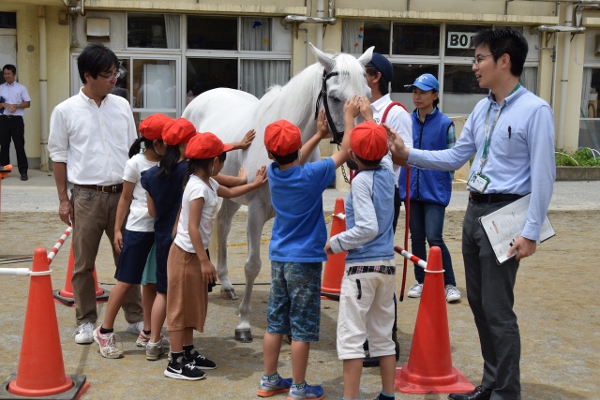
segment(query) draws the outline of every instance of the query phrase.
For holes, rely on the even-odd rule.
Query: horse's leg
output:
[[[259,273],[261,268],[260,249],[262,232],[265,222],[269,219],[273,217],[274,212],[270,203],[266,204],[261,204],[256,197],[254,204],[249,205],[247,221],[248,256],[245,265],[246,288],[239,308],[239,319],[238,324],[235,330],[235,340],[241,342],[248,343],[253,341],[249,319],[251,308],[251,298],[254,282]]]
[[[220,290],[222,297],[226,299],[235,300],[239,298],[235,291],[233,286],[228,276],[227,257],[227,238],[231,228],[232,220],[234,215],[239,209],[241,205],[228,199],[223,199],[222,204],[217,216],[216,226],[218,247],[217,250],[218,257],[217,262],[217,273],[221,286],[221,290]]]

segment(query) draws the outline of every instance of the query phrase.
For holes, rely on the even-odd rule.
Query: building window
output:
[[[218,50],[237,50],[237,17],[217,17],[187,16],[187,43],[189,49]]]
[[[188,34],[187,39],[189,48],[187,52],[186,104],[201,93],[214,88],[223,87],[242,90],[261,98],[272,85],[283,85],[290,80],[292,40],[291,31],[286,31],[274,18],[260,17],[207,17],[189,16],[188,21]]]
[[[480,100],[486,97],[489,91],[488,89],[480,88],[474,74],[471,66],[463,65],[445,65],[444,71],[443,98],[443,108],[445,113],[454,114],[469,114]]]
[[[16,29],[17,25],[16,24],[16,13],[14,12],[0,12],[0,29]]]
[[[589,147],[595,149],[600,150],[600,117],[598,107],[598,91],[600,91],[600,68],[591,68],[587,67],[583,69],[583,83],[580,108],[580,118],[579,147]]]
[[[455,56],[458,57],[473,57],[474,51],[471,44],[472,38],[479,32],[485,29],[490,29],[492,26],[456,25],[448,24],[446,27],[446,46],[445,55],[451,57]]]
[[[393,28],[393,36],[394,36],[392,52],[395,55],[409,55],[438,56],[440,53],[440,25],[426,25],[408,24],[394,23]]]
[[[127,39],[128,47],[133,48],[176,49],[180,49],[180,16],[172,14],[152,14],[130,13],[127,17],[127,29],[128,27]]]

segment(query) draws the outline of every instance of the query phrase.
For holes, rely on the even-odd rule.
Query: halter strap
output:
[[[327,80],[333,76],[337,76],[340,74],[336,71],[328,73],[325,69],[323,72],[322,87],[316,102],[315,117],[315,121],[318,117],[319,109],[321,101],[322,100],[326,115],[326,118],[333,137],[333,142],[337,144],[341,144],[344,132],[337,131],[332,119],[327,100]]]

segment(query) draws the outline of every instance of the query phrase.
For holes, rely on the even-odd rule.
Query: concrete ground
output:
[[[522,399],[600,399],[600,325],[598,318],[597,274],[600,254],[595,243],[600,223],[600,182],[557,182],[549,215],[558,236],[539,246],[536,255],[522,262],[517,282],[515,308],[519,317],[522,341]],[[238,344],[233,337],[239,301],[223,300],[217,292],[209,295],[209,309],[205,332],[195,336],[195,343],[207,357],[217,362],[218,368],[207,373],[207,379],[197,382],[175,381],[162,376],[167,361],[147,362],[142,348],[135,347],[135,336],[125,331],[126,323],[120,313],[115,326],[126,356],[118,360],[106,360],[99,355],[97,345],[76,345],[73,339],[75,328],[74,309],[56,304],[56,309],[66,374],[85,374],[91,386],[84,399],[128,398],[135,399],[255,399],[257,384],[262,373],[262,337],[265,329],[269,282],[267,248],[265,244],[261,250],[264,267],[257,279],[253,295],[251,321],[254,340],[251,344]],[[0,256],[31,256],[36,247],[50,249],[66,228],[57,217],[58,202],[52,174],[32,170],[28,182],[21,182],[17,174],[2,181],[2,198],[0,226]],[[477,336],[465,293],[464,272],[460,250],[461,225],[467,200],[465,190],[456,189],[448,209],[444,235],[453,258],[458,287],[463,293],[463,300],[447,306],[453,364],[475,385],[480,383],[482,364]],[[17,372],[28,291],[28,277],[0,276],[0,321],[0,378]],[[332,301],[322,301],[321,340],[312,346],[307,378],[310,383],[323,385],[327,398],[342,398],[342,370],[335,351],[335,329],[339,303]],[[239,295],[245,290],[242,266],[246,256],[244,211],[235,218],[228,245],[231,278]],[[401,347],[400,366],[407,362],[420,300],[406,299],[398,307],[399,336]],[[96,265],[100,286],[110,290],[114,273],[108,241],[104,238]],[[361,399],[375,399],[380,387],[377,368],[364,369],[361,385]],[[64,288],[69,249],[62,249],[52,264],[54,289]],[[286,377],[291,375],[289,346],[284,344],[281,352],[279,372]],[[330,214],[336,197],[346,197],[345,193],[329,189],[324,196],[326,215]],[[407,395],[396,392],[396,399],[445,399],[446,395]],[[39,360],[39,374],[48,373],[46,360]],[[403,226],[400,222],[396,243],[403,244]],[[1,267],[30,267],[29,262],[0,266]],[[103,318],[105,305],[98,305],[99,324]],[[264,230],[264,238],[268,240],[272,220]],[[399,274],[396,287],[399,293],[402,278]],[[411,266],[407,286],[413,283]],[[276,395],[273,399],[284,399],[285,395]]]

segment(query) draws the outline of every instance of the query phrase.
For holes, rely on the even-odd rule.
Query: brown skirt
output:
[[[201,270],[201,265],[196,253],[188,253],[173,243],[169,252],[167,264],[168,287],[167,294],[167,322],[168,330],[173,331],[177,331],[186,328],[193,328],[202,333],[207,313],[208,297],[207,285],[203,280]]]

